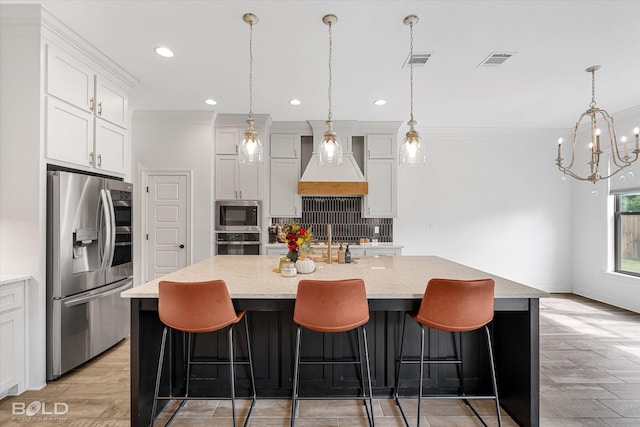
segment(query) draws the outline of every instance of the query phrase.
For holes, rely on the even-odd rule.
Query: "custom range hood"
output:
[[[351,138],[357,121],[333,121],[333,127],[343,147],[343,164],[335,166],[320,166],[317,151],[326,129],[326,121],[308,121],[313,130],[313,152],[298,184],[298,193],[302,195],[347,195],[356,196],[368,194],[368,184],[358,164],[353,155],[351,144]]]

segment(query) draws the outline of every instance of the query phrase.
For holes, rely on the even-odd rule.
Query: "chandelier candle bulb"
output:
[[[562,137],[561,139],[560,137],[558,140],[558,151],[557,160],[560,161],[562,160],[561,153],[561,149],[563,141]]]
[[[635,143],[635,150],[636,154],[639,150],[640,152],[639,141],[640,129],[639,127],[635,127],[633,131],[634,131]]]
[[[600,152],[600,137],[601,131],[598,127],[595,131],[595,150],[596,152]]]

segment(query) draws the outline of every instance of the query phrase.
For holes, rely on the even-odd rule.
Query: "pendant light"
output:
[[[558,141],[558,149],[556,164],[561,172],[581,181],[588,181],[595,184],[598,180],[609,178],[630,165],[638,159],[640,152],[640,130],[637,126],[633,131],[635,138],[635,142],[630,154],[627,145],[627,140],[625,136],[621,137],[622,150],[618,143],[613,119],[606,111],[596,107],[595,94],[595,72],[600,69],[600,65],[594,65],[584,70],[591,73],[592,87],[592,98],[588,109],[581,115],[574,128],[570,162],[565,166],[562,156],[562,137]],[[588,137],[586,143],[587,150],[578,147],[579,131],[581,123],[586,117],[588,122]],[[610,152],[609,170],[604,172],[604,176],[600,174],[599,169],[600,156],[606,151]],[[589,170],[582,175],[579,172],[572,170],[576,159],[582,157],[584,168]],[[602,129],[597,124],[600,118]]]
[[[426,162],[426,154],[425,147],[418,133],[414,127],[417,123],[414,119],[413,114],[413,25],[417,23],[419,19],[417,15],[409,15],[403,19],[404,25],[409,25],[410,29],[410,53],[409,57],[410,73],[410,119],[407,123],[409,126],[409,131],[407,132],[399,151],[399,164],[407,166],[424,165]]]
[[[343,151],[339,140],[335,132],[332,127],[332,25],[337,22],[337,17],[331,13],[323,17],[323,23],[329,26],[329,59],[328,63],[329,71],[328,100],[329,109],[328,110],[327,129],[324,134],[323,139],[318,150],[319,166],[335,166],[343,163]]]
[[[249,50],[249,112],[247,121],[248,127],[244,133],[238,153],[238,159],[240,164],[257,164],[263,162],[263,148],[258,136],[257,132],[254,128],[254,123],[252,107],[253,89],[253,25],[258,23],[258,17],[251,13],[246,13],[243,17],[243,21],[250,25]]]

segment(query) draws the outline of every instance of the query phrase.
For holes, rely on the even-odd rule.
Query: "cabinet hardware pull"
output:
[[[91,97],[90,100],[90,111],[93,112],[94,110],[94,103],[95,101],[93,97]]]
[[[99,102],[98,105],[98,115],[100,115],[101,117],[103,109],[102,108],[102,102]]]
[[[98,167],[102,167],[102,155],[100,154],[99,153],[97,157],[98,161]]]
[[[238,198],[242,199],[242,190],[240,190],[239,193],[240,197]]]
[[[94,153],[92,152],[90,152],[89,157],[89,163],[92,167],[94,164]]]

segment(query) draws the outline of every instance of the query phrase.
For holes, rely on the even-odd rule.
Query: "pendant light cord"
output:
[[[596,104],[595,97],[595,72],[596,70],[595,69],[591,71],[592,75],[592,99],[590,105],[591,108],[594,108]]]
[[[410,54],[409,58],[410,66],[410,122],[414,122],[413,113],[413,23],[410,23]]]
[[[329,108],[328,111],[328,120],[331,121],[332,117],[332,24],[330,23],[328,24],[329,30],[329,58],[328,62],[329,74],[328,99]]]
[[[253,78],[253,42],[252,44],[253,36],[253,24],[251,21],[250,26],[250,32],[249,55],[249,120],[253,120],[252,104],[253,92],[253,82],[252,84]]]

